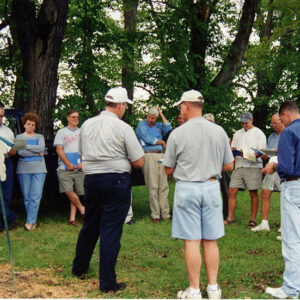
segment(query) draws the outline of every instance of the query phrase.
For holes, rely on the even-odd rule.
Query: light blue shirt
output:
[[[162,140],[162,134],[165,134],[172,130],[172,127],[170,123],[162,123],[156,122],[154,126],[152,127],[149,126],[146,120],[140,121],[136,129],[136,134],[138,139],[141,144],[144,151],[163,151],[163,146],[161,145],[154,145],[156,144],[158,140]]]
[[[278,144],[280,136],[281,135],[277,135],[275,131],[274,133],[271,134],[268,139],[267,144],[267,149],[276,149],[278,148]]]

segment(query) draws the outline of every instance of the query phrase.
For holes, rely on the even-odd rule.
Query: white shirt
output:
[[[258,128],[254,127],[246,131],[243,128],[239,130],[234,134],[231,146],[232,148],[236,148],[238,150],[250,151],[254,152],[251,148],[261,149],[262,148],[266,148],[266,137],[264,133]],[[262,168],[263,164],[261,159],[259,158],[254,162],[251,161],[243,158],[241,156],[237,156],[236,159],[235,168],[245,167],[258,168]]]
[[[0,136],[4,138],[10,142],[13,143],[14,135],[11,129],[8,127],[2,124],[0,126]],[[9,158],[8,154],[5,154],[6,159],[8,156]]]
[[[130,161],[134,162],[144,156],[144,152],[132,128],[126,123],[118,118],[116,114],[104,110],[100,115],[89,119],[84,122],[81,128],[79,140],[79,154],[82,155],[82,162],[83,172],[87,174],[114,173],[122,173],[131,171],[131,166]]]

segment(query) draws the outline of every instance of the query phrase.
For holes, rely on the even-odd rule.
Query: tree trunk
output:
[[[67,0],[44,0],[41,7],[38,17],[36,17],[36,7],[33,1],[27,0],[14,0],[12,7],[13,34],[15,42],[19,43],[21,54],[22,65],[17,74],[14,103],[15,107],[23,110],[37,113],[40,118],[40,132],[44,135],[46,140],[53,140],[53,132],[52,109],[55,103],[58,83],[58,67],[63,37],[65,31],[69,1]]]
[[[135,58],[134,56],[134,52],[136,33],[136,17],[138,4],[138,0],[123,0],[124,20],[124,27],[126,36],[122,51],[122,86],[126,88],[128,92],[129,99],[133,99],[134,86],[135,74],[134,62]],[[129,114],[131,111],[131,106],[130,109]]]
[[[238,32],[230,48],[228,55],[223,64],[219,73],[211,83],[211,87],[216,87],[224,85],[229,85],[232,81],[235,75],[240,69],[242,64],[242,60],[249,41],[250,36],[260,0],[245,0],[242,11],[241,19],[240,19]]]

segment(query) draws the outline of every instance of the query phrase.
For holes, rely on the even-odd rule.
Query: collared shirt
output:
[[[290,125],[284,129],[280,136],[278,147],[278,160],[277,171],[280,177],[281,178],[300,177],[300,118],[290,123]]]
[[[146,120],[140,121],[136,129],[136,134],[138,138],[138,139],[142,146],[144,151],[163,151],[163,146],[161,145],[154,145],[156,144],[158,140],[162,140],[162,134],[165,134],[172,130],[172,127],[170,123],[163,123],[155,122],[155,125],[152,127],[149,126]]]
[[[62,146],[64,153],[78,153],[78,145],[80,130],[78,127],[74,129],[72,129],[68,127],[63,127],[65,128],[59,129],[57,133],[54,140],[54,146]],[[65,170],[67,168],[66,167],[63,161],[58,156],[58,170],[61,169]]]
[[[116,173],[131,172],[131,166],[130,161],[134,162],[144,156],[144,153],[140,145],[132,128],[126,123],[118,118],[116,114],[108,111],[104,111],[99,115],[89,119],[84,122],[81,128],[79,143],[79,154],[82,155],[82,165],[84,173],[89,174]]]
[[[255,152],[250,148],[252,147],[258,149],[265,148],[266,146],[266,137],[264,133],[258,128],[254,127],[246,131],[243,128],[239,130],[234,134],[231,146],[232,148],[236,148],[238,150],[251,151]],[[240,156],[237,156],[236,159],[235,167],[236,169],[242,167],[258,168],[262,168],[263,164],[261,158],[257,158],[256,162],[253,162],[244,158]]]
[[[169,137],[163,163],[165,167],[175,168],[174,170],[173,177],[177,180],[183,181],[200,182],[208,180],[212,177],[221,178],[221,174],[222,166],[230,163],[234,160],[227,135],[222,127],[204,119],[201,117],[197,117],[189,120],[177,128],[173,130]]]
[[[267,145],[267,149],[276,149],[278,148],[278,144],[280,136],[279,134],[278,136],[276,132],[275,132],[271,134],[268,139]]]

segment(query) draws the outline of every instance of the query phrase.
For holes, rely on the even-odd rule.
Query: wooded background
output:
[[[299,86],[300,82],[300,41],[299,22],[300,2],[296,0],[196,0],[111,0],[107,1],[85,0],[1,0],[0,5],[0,100],[7,106],[38,113],[42,121],[40,131],[49,141],[54,137],[53,125],[55,120],[65,120],[65,112],[72,107],[81,111],[82,120],[96,114],[103,105],[103,98],[109,87],[120,85],[126,87],[131,99],[138,88],[149,93],[149,100],[137,100],[127,113],[126,119],[133,127],[144,114],[143,107],[157,104],[163,107],[166,117],[174,123],[179,109],[172,106],[180,97],[183,91],[194,88],[201,91],[205,99],[204,112],[214,113],[218,124],[223,126],[230,137],[234,130],[240,127],[238,120],[239,114],[246,109],[254,112],[254,124],[267,132],[270,128],[270,118],[284,100],[293,100],[300,104]],[[57,94],[58,86],[62,92]]]

